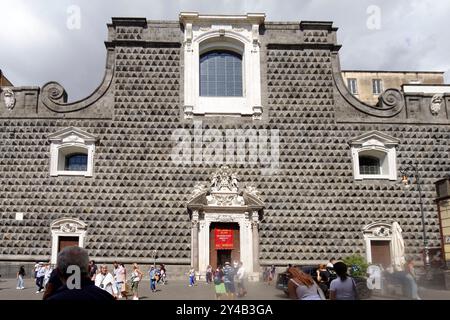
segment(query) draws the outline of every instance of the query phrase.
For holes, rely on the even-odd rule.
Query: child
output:
[[[191,287],[195,285],[195,272],[194,268],[191,268],[189,272],[189,286]]]

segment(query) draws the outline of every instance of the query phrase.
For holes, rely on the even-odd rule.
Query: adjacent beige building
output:
[[[379,95],[386,89],[391,88],[395,88],[400,89],[403,84],[444,84],[444,72],[416,71],[417,72],[405,71],[373,71],[343,70],[342,75],[347,86],[351,93],[360,100],[368,104],[373,105],[377,104]]]

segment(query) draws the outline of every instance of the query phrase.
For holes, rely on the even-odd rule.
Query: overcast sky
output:
[[[179,11],[197,11],[201,13],[242,14],[249,12],[264,12],[268,21],[287,21],[318,20],[333,21],[338,29],[338,42],[343,45],[340,54],[342,69],[395,70],[425,70],[446,72],[446,81],[450,83],[450,0],[444,0],[202,0],[126,0],[117,1],[97,0],[0,0],[0,68],[15,86],[42,85],[49,81],[57,81],[64,86],[71,101],[88,96],[100,83],[104,73],[106,52],[104,45],[107,34],[106,23],[110,22],[112,16],[132,16],[160,20],[164,19],[178,20]],[[80,10],[80,28],[68,28],[67,23],[73,27],[73,5]]]

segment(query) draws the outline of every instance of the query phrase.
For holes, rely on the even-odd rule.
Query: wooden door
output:
[[[375,264],[379,264],[383,265],[384,268],[388,267],[391,263],[390,245],[390,241],[371,241],[371,247],[372,263]]]
[[[76,236],[68,237],[63,236],[59,236],[58,241],[58,252],[62,251],[65,247],[76,246],[80,245],[79,244],[79,237]]]

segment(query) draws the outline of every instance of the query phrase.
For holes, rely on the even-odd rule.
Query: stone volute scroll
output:
[[[44,106],[50,110],[57,113],[67,113],[79,111],[100,102],[100,99],[105,98],[110,103],[112,103],[113,96],[107,94],[114,78],[115,68],[115,53],[113,45],[107,42],[106,70],[102,82],[96,89],[96,90],[87,97],[78,101],[68,102],[68,96],[63,86],[57,82],[53,81],[44,84],[41,91],[41,101]]]
[[[346,86],[343,78],[338,54],[338,49],[332,52],[333,81],[338,94],[352,107],[367,115],[379,118],[392,118],[401,112],[405,106],[405,100],[402,91],[397,89],[391,88],[386,90],[380,95],[378,105],[370,105],[361,101],[352,94]]]

